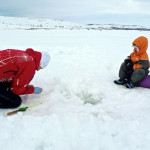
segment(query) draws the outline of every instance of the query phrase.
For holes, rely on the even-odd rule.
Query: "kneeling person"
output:
[[[44,68],[48,65],[50,58],[49,54],[45,52],[41,52],[35,51],[30,48],[25,51],[12,49],[2,50],[0,52],[0,108],[13,108],[18,107],[21,103],[21,97],[18,95],[35,94],[39,94],[43,91],[41,87],[34,87],[33,85],[29,85],[37,70],[38,71]]]

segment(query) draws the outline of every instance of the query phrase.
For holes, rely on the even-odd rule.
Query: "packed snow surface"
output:
[[[128,31],[114,31],[82,30],[69,30],[65,29],[49,30],[8,30],[0,29],[0,50],[11,48],[24,50],[28,47],[38,51],[47,51],[51,56],[51,60],[48,67],[37,72],[31,83],[32,84],[43,88],[43,93],[39,95],[30,95],[22,96],[22,103],[21,107],[37,104],[41,102],[43,103],[24,112],[20,112],[12,116],[6,116],[5,114],[13,109],[6,110],[0,109],[0,149],[3,150],[85,150],[150,150],[150,89],[141,88],[127,89],[122,86],[118,86],[113,83],[113,80],[118,79],[118,72],[120,65],[123,61],[132,51],[132,41],[139,36],[146,36],[149,40],[150,36],[150,32]],[[150,55],[149,49],[148,54]]]

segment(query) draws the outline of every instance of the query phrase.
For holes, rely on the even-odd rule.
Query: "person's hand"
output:
[[[131,60],[132,59],[125,59],[124,62],[126,66],[127,70],[133,70],[133,64]]]
[[[34,87],[34,94],[40,94],[42,92],[42,88],[38,87]]]

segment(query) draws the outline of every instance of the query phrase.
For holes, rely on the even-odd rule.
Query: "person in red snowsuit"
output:
[[[37,69],[37,71],[44,68],[48,65],[50,58],[49,54],[45,52],[40,52],[32,50],[34,49],[29,48],[25,51],[13,49],[0,50],[0,54],[0,108],[13,108],[18,107],[21,103],[21,97],[18,95],[35,94],[39,94],[42,92],[42,88],[38,87],[34,87],[33,85],[29,85],[30,82],[34,76]]]

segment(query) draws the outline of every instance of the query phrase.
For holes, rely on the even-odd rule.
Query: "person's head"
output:
[[[37,70],[38,71],[41,69],[45,68],[49,63],[50,59],[50,55],[46,52],[41,52],[41,58],[39,66]]]
[[[141,36],[137,38],[132,42],[132,46],[134,47],[133,51],[138,55],[140,55],[146,52],[148,47],[148,39],[146,37],[142,36]]]

